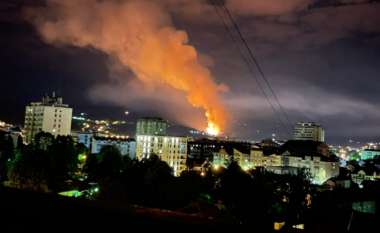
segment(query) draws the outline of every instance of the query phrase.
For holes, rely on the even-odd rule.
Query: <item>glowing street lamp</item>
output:
[[[124,113],[127,115],[130,113],[127,111]]]

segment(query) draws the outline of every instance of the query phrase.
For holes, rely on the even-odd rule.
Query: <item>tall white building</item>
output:
[[[72,109],[66,104],[62,104],[62,97],[56,97],[55,93],[53,92],[51,97],[46,94],[46,96],[42,98],[42,102],[33,102],[28,106],[26,108],[25,120],[24,133],[24,143],[31,143],[37,133],[42,132],[42,131],[51,133],[55,136],[60,135],[70,135],[71,130],[72,114]]]
[[[186,168],[187,150],[187,137],[167,136],[166,133],[166,126],[167,122],[161,118],[156,118],[146,117],[138,120],[136,127],[136,139],[137,137],[136,154],[137,158],[140,160],[144,158],[148,158],[152,154],[157,154],[161,160],[167,162],[169,166],[173,168],[175,176],[178,176]]]
[[[301,123],[296,124],[295,129],[295,140],[309,140],[313,141],[324,142],[325,133],[323,129],[322,131],[322,126],[317,124],[313,122],[305,123],[301,122]]]
[[[138,159],[148,158],[152,154],[157,154],[161,160],[166,162],[174,169],[174,173],[177,177],[186,168],[187,148],[187,137],[164,136],[150,135],[138,135],[137,138],[136,155]]]
[[[167,122],[161,118],[144,117],[144,118],[139,119],[137,122],[136,131],[136,135],[166,135],[166,128]]]

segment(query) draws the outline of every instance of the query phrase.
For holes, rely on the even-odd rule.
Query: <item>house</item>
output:
[[[380,169],[376,168],[378,167],[372,166],[374,167],[360,167],[354,170],[351,175],[353,181],[358,184],[360,185],[364,181],[373,181],[380,178]]]
[[[205,160],[205,162],[201,164],[202,165],[196,163],[195,161],[194,164],[189,166],[190,170],[196,171],[199,172],[205,172],[209,171],[209,170],[211,167],[211,165],[209,161],[207,160]]]

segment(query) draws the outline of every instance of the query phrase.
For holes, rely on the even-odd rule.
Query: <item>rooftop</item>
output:
[[[380,152],[380,149],[366,149],[362,151],[367,151]]]
[[[115,137],[105,137],[95,136],[93,137],[95,140],[99,140],[114,141],[137,141],[133,138],[131,138],[127,137],[129,138]]]

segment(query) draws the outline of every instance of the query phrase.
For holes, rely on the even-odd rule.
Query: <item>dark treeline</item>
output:
[[[13,141],[9,137],[5,151],[0,149],[1,157],[2,170],[1,171],[1,181],[6,183],[4,184],[10,187],[35,191],[51,192],[52,188],[61,181],[66,178],[73,177],[78,169],[78,153],[80,153],[80,149],[74,146],[74,142],[71,136],[57,136],[56,138],[50,133],[41,132],[37,134],[32,144],[30,145],[25,145],[18,149],[13,149],[13,142],[11,148],[9,141]],[[4,168],[4,163],[6,164]]]
[[[271,214],[286,211],[299,211],[306,208],[308,204],[306,198],[311,191],[310,176],[307,170],[300,170],[298,176],[290,175],[277,175],[259,170],[244,171],[234,159],[228,161],[227,168],[220,167],[202,173],[188,170],[181,173],[180,177],[174,177],[172,168],[166,163],[160,160],[158,156],[153,154],[147,158],[140,161],[121,154],[117,147],[111,146],[103,147],[100,153],[87,155],[86,148],[81,145],[74,145],[73,139],[69,136],[59,136],[55,138],[51,134],[42,132],[37,134],[32,144],[15,150],[10,142],[1,143],[0,152],[1,180],[6,186],[43,192],[51,192],[61,181],[78,177],[78,164],[84,164],[80,174],[86,174],[80,189],[82,193],[81,198],[123,203],[161,209],[175,210],[201,200],[217,205],[218,201],[222,201],[224,209],[238,222],[262,222]]]

